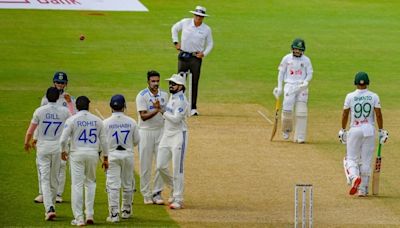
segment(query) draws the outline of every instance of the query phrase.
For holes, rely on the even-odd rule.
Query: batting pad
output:
[[[287,133],[292,132],[293,124],[293,113],[288,111],[282,111],[282,131]]]
[[[296,123],[295,136],[295,140],[299,142],[304,142],[306,138],[307,124],[308,115],[307,108],[307,104],[304,102],[296,102],[296,106],[295,110],[296,116]]]

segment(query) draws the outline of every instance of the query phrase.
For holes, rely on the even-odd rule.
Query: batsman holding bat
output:
[[[282,111],[282,130],[284,139],[288,140],[293,128],[293,122],[295,123],[295,132],[293,141],[299,143],[305,143],[306,137],[307,119],[308,113],[307,109],[308,95],[308,85],[312,78],[313,70],[310,59],[306,56],[304,54],[306,48],[304,40],[298,38],[293,41],[291,46],[292,52],[284,56],[278,68],[279,71],[278,76],[278,86],[272,91],[277,100],[284,91],[284,95]],[[293,121],[294,115],[296,117],[295,121]]]
[[[346,96],[343,109],[342,120],[342,128],[339,132],[339,140],[344,144],[346,144],[347,152],[345,165],[349,176],[351,187],[349,193],[350,195],[354,195],[358,192],[358,196],[363,197],[368,195],[368,187],[371,170],[371,160],[374,152],[375,144],[375,115],[379,131],[379,144],[382,144],[386,142],[388,138],[388,132],[383,129],[383,121],[380,102],[378,95],[368,90],[369,80],[367,73],[363,72],[358,72],[355,76],[354,84],[356,85],[357,89]],[[347,122],[350,114],[350,129],[346,131]]]

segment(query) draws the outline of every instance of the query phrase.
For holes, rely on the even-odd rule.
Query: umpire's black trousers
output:
[[[197,103],[198,85],[200,76],[200,72],[202,61],[202,59],[194,56],[189,57],[191,58],[182,58],[178,57],[178,73],[181,72],[187,72],[189,69],[192,74],[192,94],[191,108],[193,109],[197,109]]]

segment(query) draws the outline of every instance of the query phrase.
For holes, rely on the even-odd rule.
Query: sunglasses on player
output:
[[[169,81],[169,85],[173,86],[177,85],[175,82],[171,81]]]

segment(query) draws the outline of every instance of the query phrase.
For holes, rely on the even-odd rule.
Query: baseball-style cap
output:
[[[177,74],[173,74],[170,78],[164,80],[175,82],[174,83],[185,86],[186,76],[187,75],[183,72],[181,72]]]
[[[356,85],[369,85],[369,78],[367,73],[363,72],[358,72],[357,74],[356,72],[354,83]]]
[[[206,14],[206,8],[201,6],[196,6],[195,10],[193,11],[188,11],[196,15],[204,17],[210,16]]]
[[[124,96],[120,94],[115,94],[117,95],[112,96],[110,103],[110,107],[115,110],[119,110],[125,107],[125,100]]]
[[[56,72],[53,77],[53,82],[60,82],[67,83],[68,81],[67,74],[64,72]]]

